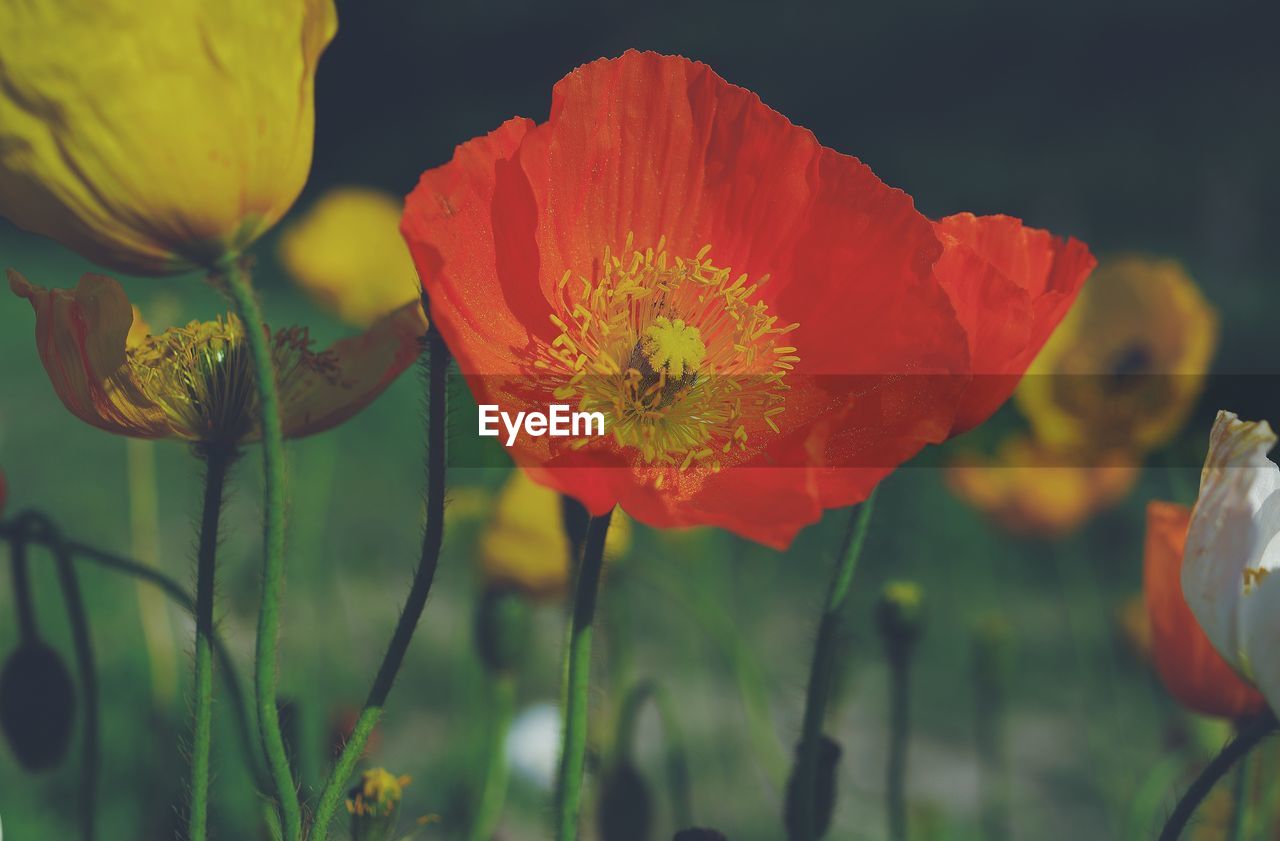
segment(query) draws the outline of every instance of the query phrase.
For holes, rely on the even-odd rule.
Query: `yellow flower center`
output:
[[[698,329],[687,325],[680,319],[671,320],[664,316],[658,316],[652,325],[645,329],[641,348],[651,368],[656,371],[665,369],[670,377],[682,378],[689,374],[694,374],[706,357],[706,349]]]
[[[629,235],[619,256],[608,249],[590,278],[567,270],[558,284],[559,301],[551,320],[560,332],[533,365],[553,377],[555,399],[576,401],[577,410],[603,412],[607,430],[619,446],[636,449],[648,464],[720,470],[726,459],[750,452],[755,435],[780,431],[774,418],[785,410],[786,375],[799,359],[793,346],[782,344],[782,337],[799,326],[782,324],[755,295],[768,276],[753,282],[709,261],[710,244],[691,257],[669,256],[662,238],[654,248],[637,249]],[[591,439],[573,441],[575,448],[587,445]]]
[[[251,433],[258,423],[256,379],[242,323],[233,315],[208,322],[193,321],[183,327],[173,327],[156,336],[148,336],[127,350],[126,361],[142,400],[159,407],[176,427],[194,441],[210,446],[233,446]],[[272,350],[283,399],[287,399],[288,387],[301,371],[316,372],[330,378],[338,376],[336,361],[329,352],[313,352],[307,329],[294,327],[275,332]]]

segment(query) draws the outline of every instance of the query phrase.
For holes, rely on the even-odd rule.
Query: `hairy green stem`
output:
[[[568,642],[565,653],[566,693],[563,717],[562,747],[555,797],[556,838],[560,841],[574,841],[577,837],[587,745],[591,647],[595,614],[603,565],[605,543],[612,514],[611,511],[590,520],[575,581],[574,596]]]
[[[284,580],[285,494],[286,466],[280,401],[269,336],[248,275],[237,262],[229,261],[221,269],[220,278],[245,328],[246,341],[255,372],[264,470],[263,533],[264,550],[261,595],[255,651],[255,697],[260,738],[280,809],[287,841],[300,841],[302,834],[300,802],[281,729],[277,709],[279,666],[280,605]]]
[[[790,841],[816,841],[815,810],[816,812],[819,750],[827,706],[836,678],[836,649],[845,603],[851,587],[873,508],[875,495],[874,490],[864,502],[852,510],[848,529],[842,543],[819,625],[814,650],[794,774],[797,797],[794,832]]]
[[[1229,771],[1234,764],[1245,756],[1265,738],[1276,731],[1278,723],[1275,715],[1269,710],[1240,728],[1235,738],[1228,742],[1203,770],[1183,795],[1167,819],[1158,841],[1177,841],[1198,806],[1222,777]]]
[[[384,706],[426,605],[437,567],[443,541],[446,465],[447,374],[450,361],[449,352],[437,330],[432,325],[426,336],[427,409],[426,521],[419,563],[405,604],[365,703],[349,738],[322,788],[311,833],[312,841],[325,841],[330,823],[343,797],[345,786],[363,752],[366,742],[381,717]]]
[[[490,841],[499,825],[505,805],[509,779],[509,769],[505,754],[505,743],[515,711],[516,685],[513,676],[504,674],[492,677],[489,682],[491,689],[489,724],[490,730],[487,739],[486,760],[480,798],[468,837],[470,841]]]
[[[63,538],[53,539],[46,528],[45,533],[30,534],[29,541],[54,548],[59,545],[66,550],[69,557],[81,557],[105,568],[117,571],[153,585],[194,617],[195,602],[191,595],[176,581],[147,564],[107,552],[86,544]],[[211,638],[214,653],[218,661],[218,671],[222,675],[227,693],[231,695],[244,758],[260,788],[265,790],[269,783],[258,759],[253,736],[253,726],[246,699],[234,662],[224,642],[215,630]],[[12,523],[0,522],[0,539],[16,543],[27,522],[48,523],[47,519],[33,511],[26,511]]]
[[[194,712],[191,760],[191,804],[189,818],[189,841],[203,841],[207,836],[207,826],[212,728],[213,666],[212,645],[213,631],[216,554],[224,484],[235,454],[229,450],[215,449],[205,452],[205,489],[198,545],[195,608],[194,689]]]

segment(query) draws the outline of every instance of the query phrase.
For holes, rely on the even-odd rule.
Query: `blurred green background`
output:
[[[1063,542],[1008,538],[950,495],[937,468],[949,453],[932,451],[885,482],[858,575],[842,658],[846,670],[831,730],[844,747],[834,839],[882,839],[888,688],[870,607],[886,579],[912,578],[925,588],[927,625],[914,672],[909,794],[916,839],[981,839],[985,765],[976,746],[970,631],[987,616],[1006,622],[1011,638],[1007,712],[1013,838],[1042,840],[1148,838],[1181,784],[1226,732],[1182,714],[1116,632],[1115,610],[1140,588],[1144,503],[1153,497],[1189,501],[1213,410],[1278,419],[1270,350],[1277,294],[1271,233],[1280,219],[1280,66],[1261,3],[845,4],[731,2],[414,4],[374,0],[340,5],[340,33],[320,65],[315,171],[298,209],[329,187],[359,182],[407,193],[422,169],[447,161],[453,146],[517,114],[545,118],[553,82],[581,62],[636,46],[695,57],[911,194],[926,214],[1005,212],[1088,241],[1097,254],[1138,250],[1181,259],[1224,320],[1215,376],[1191,424],[1123,504]],[[813,630],[846,514],[834,511],[781,555],[714,531],[674,537],[638,528],[633,548],[610,573],[596,665],[594,743],[607,752],[621,691],[637,678],[658,678],[674,698],[692,757],[695,819],[741,841],[782,838],[778,766],[797,738]],[[416,563],[422,508],[422,384],[408,373],[370,409],[332,433],[291,444],[290,529],[281,690],[296,706],[296,744],[305,787],[316,786],[326,767],[329,720],[364,699]],[[473,654],[474,542],[483,522],[461,518],[449,532],[435,591],[389,707],[375,763],[414,777],[403,809],[406,832],[417,815],[440,815],[422,838],[461,838],[480,772],[487,685]],[[170,610],[179,686],[159,695],[142,633],[133,581],[82,565],[103,692],[102,839],[176,838],[183,823],[191,622]],[[72,536],[124,553],[131,552],[126,442],[83,426],[59,405],[35,354],[29,306],[0,299],[0,468],[9,479],[9,514],[29,506],[49,512]],[[221,630],[247,676],[257,607],[259,465],[252,449],[236,469],[219,561]],[[31,778],[0,748],[0,818],[13,841],[74,838],[75,765]],[[198,465],[180,445],[158,446],[162,568],[190,584],[200,487]],[[257,803],[224,698],[216,725],[214,838],[260,838]],[[0,223],[0,261],[46,286],[71,286],[88,266],[69,252]],[[210,317],[225,307],[197,278],[125,281],[143,312],[173,322]],[[287,285],[269,237],[259,245],[258,281],[270,321],[308,323],[323,342],[344,332]],[[518,675],[521,706],[557,698],[562,614],[552,605],[539,610],[535,652]],[[471,466],[452,475],[453,488],[498,488],[507,472],[500,449],[476,450],[467,412],[455,408],[454,460]],[[501,836],[512,841],[547,838],[548,793],[517,775]],[[659,804],[654,838],[673,833],[661,781],[661,729],[645,715],[639,757]],[[63,652],[70,648],[51,565],[35,563],[40,628]],[[742,680],[763,687],[771,733],[753,741],[738,689]],[[1020,421],[1011,410],[947,449],[987,447]],[[11,586],[0,576],[0,655],[15,645]]]

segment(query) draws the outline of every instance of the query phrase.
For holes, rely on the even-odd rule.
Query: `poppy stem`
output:
[[[874,489],[864,502],[852,510],[848,529],[842,543],[819,625],[814,649],[801,733],[792,779],[796,801],[792,810],[793,825],[788,826],[790,841],[817,841],[816,813],[819,752],[827,706],[836,678],[836,650],[842,616],[867,532],[875,498]]]
[[[587,743],[591,648],[595,615],[601,577],[605,544],[612,512],[590,519],[576,576],[568,642],[565,653],[565,688],[562,750],[556,788],[556,841],[573,841],[577,838]]]
[[[311,832],[311,841],[325,841],[330,824],[345,792],[345,786],[363,753],[365,744],[381,717],[386,700],[393,685],[426,604],[434,578],[443,542],[446,464],[447,375],[451,357],[442,337],[432,323],[426,334],[427,414],[426,519],[419,564],[403,609],[364,706],[340,755],[322,788]]]
[[[29,539],[25,529],[20,529],[10,538],[11,546],[11,573],[20,641],[24,644],[38,641],[39,635],[34,613],[32,592],[29,575],[27,544]]]
[[[1179,800],[1166,822],[1158,841],[1177,841],[1198,806],[1222,777],[1243,757],[1280,726],[1273,712],[1269,710],[1240,728],[1235,738],[1228,742],[1203,770]]]
[[[908,834],[906,800],[906,775],[910,722],[910,672],[911,656],[909,650],[889,654],[890,686],[889,709],[890,724],[888,756],[886,766],[886,806],[888,835],[889,841],[906,841]]]
[[[213,448],[203,452],[205,463],[205,489],[199,537],[195,605],[194,690],[194,714],[191,759],[191,804],[189,818],[189,841],[205,841],[207,830],[212,725],[213,669],[212,649],[216,555],[225,481],[235,455],[233,449]]]
[[[194,617],[195,609],[194,599],[178,582],[152,567],[136,560],[115,555],[80,542],[63,538],[60,542],[70,557],[81,557],[108,569],[120,572],[155,586]],[[271,783],[266,778],[255,751],[250,713],[234,663],[216,628],[211,638],[214,652],[218,660],[218,669],[226,685],[225,689],[231,695],[246,763],[254,775],[260,788],[264,789]],[[48,523],[44,517],[32,511],[26,511],[17,518],[16,525],[0,522],[0,539],[16,543],[27,522]],[[47,535],[33,534],[26,539],[42,545],[55,546],[53,539]]]
[[[490,677],[490,704],[489,727],[486,762],[479,801],[469,835],[470,841],[490,841],[501,819],[506,799],[509,781],[509,770],[505,752],[505,745],[516,705],[516,683],[511,675],[503,674]]]
[[[1233,787],[1233,808],[1232,819],[1229,832],[1227,837],[1228,841],[1241,841],[1245,836],[1245,828],[1249,807],[1251,767],[1255,764],[1250,756],[1246,755],[1241,761],[1235,772]]]
[[[219,276],[244,327],[257,387],[264,471],[263,534],[264,551],[261,594],[255,650],[255,697],[260,738],[281,811],[286,841],[300,841],[302,834],[300,802],[281,730],[277,708],[280,607],[284,574],[285,490],[286,468],[280,400],[270,343],[260,308],[248,275],[238,262],[231,260],[221,266]]]

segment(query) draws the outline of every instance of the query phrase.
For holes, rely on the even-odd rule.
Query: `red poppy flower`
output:
[[[986,416],[1013,388],[971,387],[975,361],[993,360],[990,373],[1019,375],[1088,272],[1087,252],[1003,218],[934,224],[917,212],[909,195],[884,185],[862,162],[821,146],[813,136],[696,61],[630,51],[577,69],[555,86],[549,121],[511,120],[492,133],[459,146],[451,163],[426,172],[408,200],[402,226],[441,331],[478,401],[514,414],[558,403],[605,414],[608,435],[598,438],[517,437],[512,454],[539,481],[579,499],[595,514],[618,504],[640,521],[657,526],[717,525],[780,548],[825,509],[860,501],[896,465]]]
[[[1181,574],[1184,548],[1191,517],[1191,509],[1177,504],[1155,501],[1148,505],[1144,560],[1144,589],[1152,635],[1155,665],[1166,688],[1185,707],[1204,714],[1235,719],[1261,712],[1267,703],[1260,692],[1240,677],[1217,652],[1189,608],[1182,591]]]

